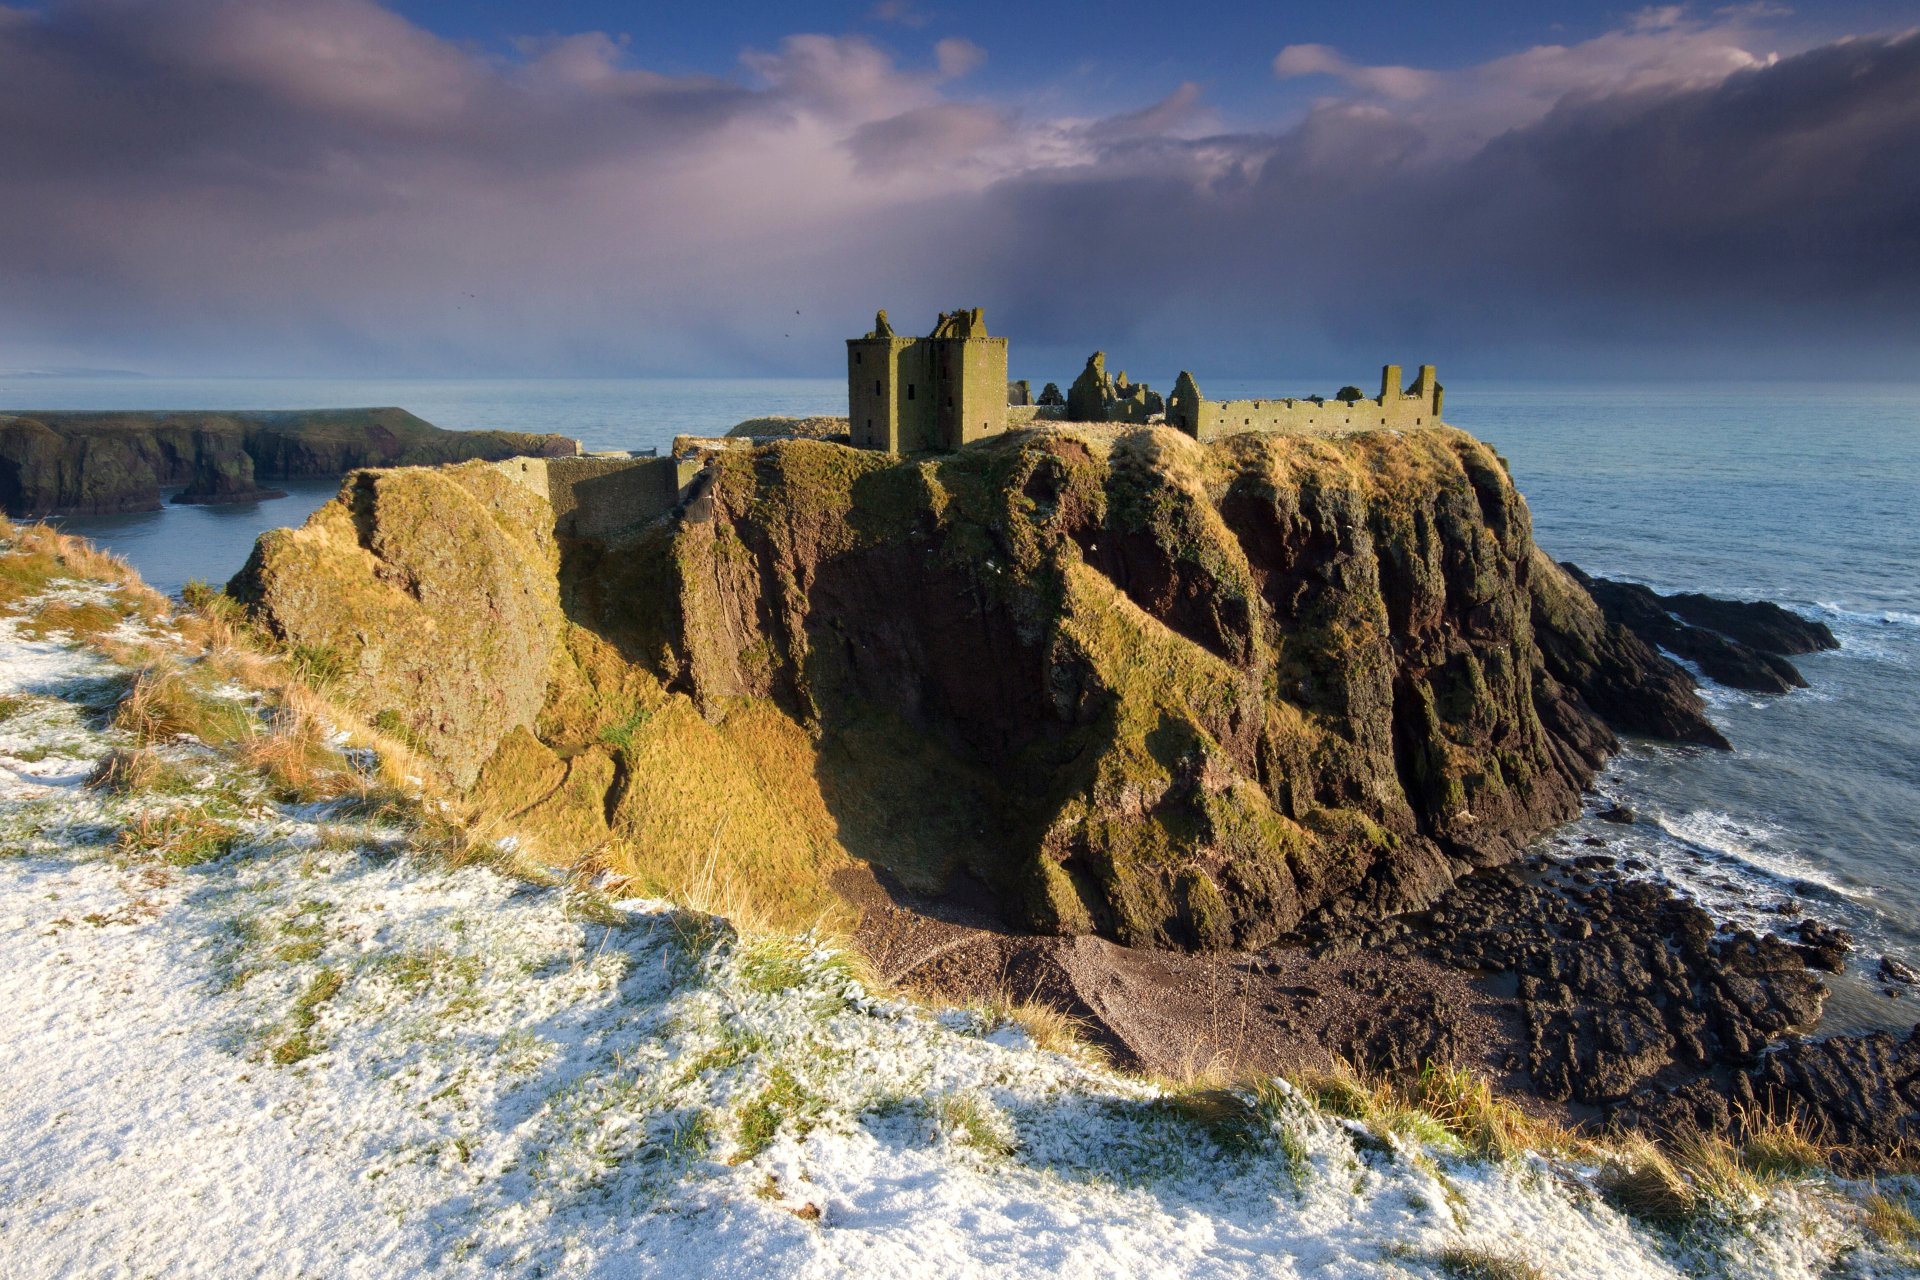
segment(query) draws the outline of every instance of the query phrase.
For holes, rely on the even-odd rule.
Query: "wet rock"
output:
[[[1735,601],[1691,592],[1658,596],[1661,605],[1695,627],[1708,629],[1764,653],[1788,656],[1837,649],[1840,644],[1827,626],[1767,601]]]
[[[1426,952],[1456,965],[1517,975],[1516,999],[1526,1030],[1527,1072],[1538,1092],[1550,1099],[1649,1112],[1657,1095],[1700,1072],[1754,1062],[1770,1043],[1816,1023],[1826,993],[1795,950],[1778,940],[1740,931],[1721,934],[1704,911],[1657,885],[1603,879],[1590,887],[1564,887],[1477,875],[1461,880],[1429,917],[1438,927],[1424,939]]]
[[[1853,949],[1854,940],[1850,932],[1809,918],[1800,920],[1793,930],[1800,942],[1796,949],[1811,966],[1829,972],[1838,973],[1844,971],[1846,954]]]
[[[1646,642],[1697,663],[1708,677],[1726,686],[1752,692],[1783,693],[1807,684],[1793,664],[1776,653],[1763,651],[1714,631],[1691,625],[1674,617],[1660,596],[1642,585],[1589,577],[1573,565],[1565,565],[1594,598],[1609,620],[1624,626]]]
[[[1903,1037],[1887,1032],[1791,1041],[1763,1057],[1755,1068],[1734,1078],[1734,1098],[1773,1116],[1798,1112],[1816,1117],[1823,1126],[1823,1137],[1852,1151],[1853,1160],[1841,1159],[1843,1169],[1851,1163],[1870,1164],[1879,1156],[1920,1140],[1920,1027]]]
[[[1608,618],[1572,573],[1537,551],[1532,562],[1533,631],[1546,670],[1536,693],[1542,719],[1582,755],[1599,759],[1612,749],[1608,736],[1583,732],[1575,707],[1585,704],[1617,730],[1726,749],[1731,745],[1708,720],[1690,675],[1627,628]]]
[[[1595,815],[1599,820],[1621,825],[1633,824],[1637,819],[1636,812],[1629,807],[1615,803],[1599,811]]]
[[[1904,963],[1890,956],[1883,955],[1880,960],[1878,970],[1880,978],[1884,981],[1912,985],[1920,981],[1920,974]]]

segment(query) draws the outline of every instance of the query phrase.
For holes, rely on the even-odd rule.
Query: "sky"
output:
[[[901,332],[926,331],[944,308],[983,306],[990,331],[1013,338],[1013,374],[1065,383],[1095,346],[1116,366],[1226,378],[1434,363],[1450,374],[1503,378],[1920,380],[1920,0],[1634,7],[1552,2],[1146,4],[931,3],[644,5],[602,0],[55,0],[0,9],[0,369],[83,367],[194,375],[492,377],[834,375],[882,305]]]

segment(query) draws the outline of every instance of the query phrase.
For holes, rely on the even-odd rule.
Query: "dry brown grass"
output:
[[[1003,991],[974,1000],[968,1007],[978,1019],[990,1026],[1011,1025],[1019,1027],[1038,1049],[1080,1057],[1093,1051],[1085,1039],[1088,1028],[1085,1021],[1042,1001],[1017,999]]]
[[[236,700],[217,696],[205,690],[188,670],[163,657],[139,670],[113,717],[113,724],[146,744],[170,741],[185,734],[211,746],[225,746],[253,736],[257,726],[250,708]]]
[[[45,590],[49,584],[60,579],[104,582],[121,588],[131,611],[150,621],[168,616],[171,607],[165,597],[146,585],[128,563],[119,557],[99,549],[85,539],[62,533],[46,523],[19,524],[0,516],[0,543],[7,544],[0,566],[0,606],[11,605]]]
[[[359,776],[345,756],[332,745],[333,730],[328,708],[318,695],[303,685],[289,683],[279,690],[279,704],[263,729],[240,744],[239,757],[244,764],[269,780],[279,797],[286,801],[308,802],[358,794],[366,789],[367,781]]]
[[[1888,1247],[1910,1259],[1920,1252],[1920,1219],[1906,1201],[1894,1199],[1876,1189],[1863,1204],[1865,1228]]]

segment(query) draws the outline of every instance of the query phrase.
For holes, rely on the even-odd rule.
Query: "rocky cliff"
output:
[[[1317,919],[1423,906],[1465,868],[1508,860],[1528,836],[1576,812],[1578,792],[1614,742],[1609,726],[1717,743],[1685,674],[1601,614],[1579,584],[1533,548],[1526,509],[1491,450],[1454,430],[1323,439],[1244,437],[1206,446],[1164,429],[1067,428],[1020,433],[940,459],[904,460],[808,440],[718,455],[682,512],[618,545],[555,542],[539,501],[482,466],[360,474],[304,530],[266,537],[231,589],[291,645],[325,653],[351,689],[482,808],[536,819],[551,858],[592,856],[641,875],[667,864],[814,878],[858,858],[925,892],[977,880],[1018,927],[1185,948],[1257,947]]]
[[[442,430],[398,408],[251,412],[46,412],[0,414],[0,507],[12,517],[147,510],[158,508],[164,489],[184,486],[183,501],[240,501],[269,494],[261,482],[342,474],[357,467],[451,463],[476,458],[572,454],[577,446],[565,437],[513,432],[458,432]]]

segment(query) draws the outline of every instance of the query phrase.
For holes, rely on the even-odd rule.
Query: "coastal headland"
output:
[[[1891,1035],[1814,1038],[1826,991],[1809,966],[1845,964],[1845,940],[1808,919],[1763,936],[1731,928],[1592,847],[1528,854],[1532,840],[1582,811],[1584,791],[1624,733],[1724,748],[1688,675],[1533,544],[1529,513],[1496,452],[1444,424],[1334,423],[1310,400],[1313,424],[1203,438],[1164,421],[1045,421],[1024,413],[977,438],[912,452],[765,432],[679,444],[669,459],[530,460],[356,472],[303,529],[268,533],[228,589],[259,626],[327,670],[363,715],[392,733],[473,819],[513,834],[523,854],[656,893],[720,886],[733,904],[793,927],[838,920],[890,980],[959,999],[1012,990],[1080,1017],[1118,1061],[1165,1072],[1202,1057],[1262,1069],[1339,1058],[1393,1073],[1456,1062],[1563,1116],[1647,1128],[1738,1128],[1744,1116],[1809,1114],[1832,1143],[1869,1164],[1906,1142],[1920,1043]],[[1786,661],[1736,607],[1701,633]]]
[[[342,475],[357,467],[442,464],[480,458],[571,455],[579,446],[565,437],[520,432],[443,430],[399,408],[271,411],[0,411],[0,511],[13,518],[155,510],[168,490],[179,490],[173,501],[193,503],[240,502],[281,495],[270,487],[273,481]]]

